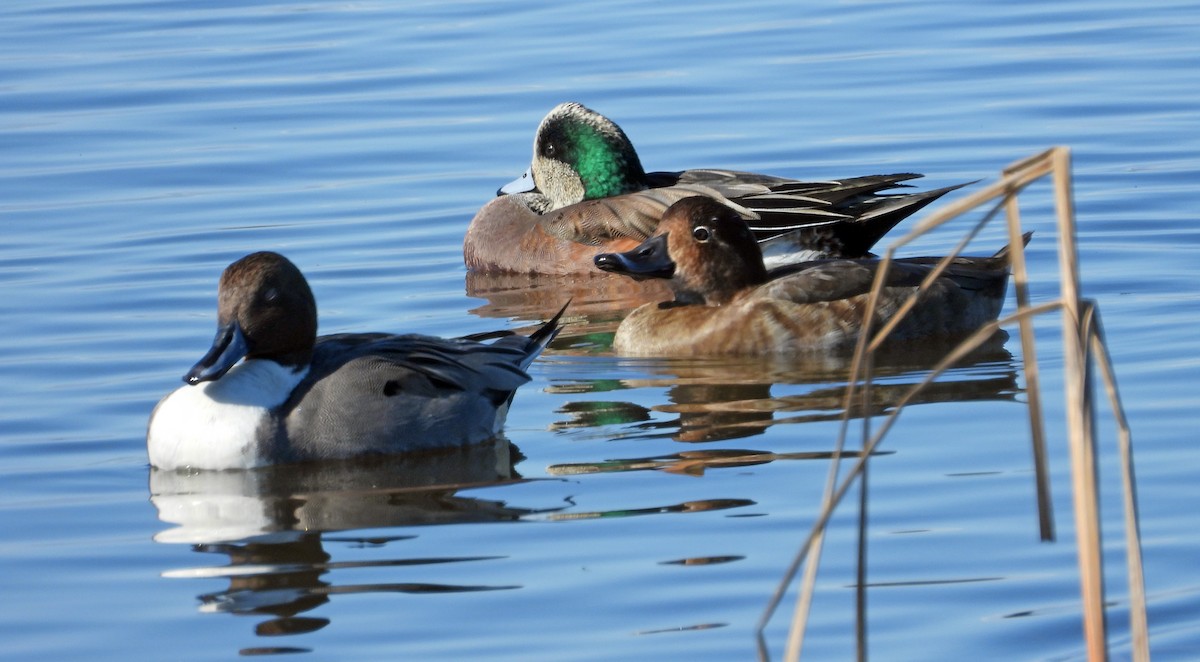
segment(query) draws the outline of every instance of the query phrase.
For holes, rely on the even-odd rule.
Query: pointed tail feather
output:
[[[1010,257],[1011,245],[1006,245],[993,255],[993,259],[1003,260],[1006,265],[1010,262]],[[1030,231],[1024,233],[1022,236],[1022,246],[1027,246],[1034,232]]]
[[[879,241],[901,221],[909,217],[951,191],[970,185],[973,181],[918,193],[911,193],[877,196],[866,200],[861,204],[866,208],[861,211],[855,210],[860,219],[851,227],[847,226],[837,235],[847,254],[867,255],[874,246]]]
[[[532,343],[527,352],[527,358],[522,364],[522,368],[527,367],[549,344],[561,332],[560,319],[572,301],[568,300],[554,316],[528,338]]]
[[[490,340],[496,340],[495,345],[522,352],[523,356],[519,364],[522,370],[528,367],[532,362],[549,344],[558,334],[561,329],[558,323],[571,301],[569,301],[548,321],[527,337],[508,329],[477,333],[462,336],[458,339],[479,342],[484,342]]]
[[[782,235],[792,235],[779,246],[793,245],[805,252],[814,252],[821,257],[868,257],[873,246],[900,222],[949,192],[968,185],[972,182],[916,193],[879,193],[884,190],[909,187],[901,182],[920,176],[905,173],[890,175],[876,175],[822,183],[808,182],[793,182],[772,187],[770,193],[739,198],[739,202],[755,212],[758,218],[747,221],[760,243]]]

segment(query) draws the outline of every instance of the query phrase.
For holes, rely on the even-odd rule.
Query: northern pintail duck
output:
[[[160,469],[242,469],[288,462],[345,458],[469,444],[491,439],[499,432],[515,390],[530,379],[524,370],[557,333],[557,316],[528,337],[500,331],[449,340],[416,334],[344,333],[317,337],[317,311],[313,294],[299,269],[279,253],[257,252],[232,263],[221,276],[218,297],[218,330],[210,351],[183,377],[186,384],[159,401],[150,417],[147,440],[150,463]]]
[[[709,198],[695,197],[676,202],[666,213],[656,235],[629,252],[597,255],[594,262],[601,269],[641,278],[668,278],[677,298],[672,302],[642,305],[621,322],[612,347],[623,355],[664,355],[791,353],[851,346],[858,338],[869,293],[880,263],[872,259],[818,261],[770,272],[762,265],[752,232],[733,210]],[[965,334],[998,317],[1005,296],[1009,265],[1007,248],[988,258],[959,257],[932,285],[892,335],[895,340],[915,340]],[[876,310],[880,325],[890,319],[936,263],[936,258],[912,258],[893,261]]]
[[[645,173],[633,145],[619,126],[604,116],[575,102],[557,105],[542,121],[535,135],[532,164],[524,176],[500,189],[499,196],[484,206],[472,220],[463,242],[466,267],[477,271],[558,274],[588,273],[596,253],[626,251],[654,234],[665,209],[682,198],[697,195],[711,196],[738,208],[758,239],[769,242],[764,248],[767,259],[785,263],[829,257],[861,257],[897,223],[957,186],[917,193],[879,195],[881,191],[907,186],[900,183],[921,176],[909,173],[867,176],[833,181],[808,182],[740,171],[709,169]],[[783,233],[788,237],[770,242]]]

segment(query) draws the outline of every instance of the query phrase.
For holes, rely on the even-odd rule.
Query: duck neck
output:
[[[767,282],[768,278],[765,268],[760,261],[734,265],[720,273],[710,273],[701,287],[689,287],[686,283],[686,279],[676,279],[671,282],[675,296],[675,301],[681,304],[695,305],[720,306],[726,305],[744,291]]]

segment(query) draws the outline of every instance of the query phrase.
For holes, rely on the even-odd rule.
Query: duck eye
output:
[[[543,149],[544,156],[551,157],[555,156],[557,150],[555,144],[551,142],[552,143],[546,143]]]
[[[693,237],[700,242],[707,242],[711,235],[709,228],[702,226],[698,226],[693,229]]]

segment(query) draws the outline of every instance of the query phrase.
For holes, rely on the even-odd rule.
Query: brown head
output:
[[[736,211],[708,197],[694,196],[678,201],[666,210],[659,225],[657,234],[629,252],[598,254],[594,260],[598,268],[639,278],[656,277],[669,279],[679,301],[688,303],[701,302],[710,305],[722,305],[743,289],[766,282],[767,274],[759,247],[750,229]]]
[[[218,379],[241,359],[270,359],[283,365],[299,367],[310,362],[316,337],[317,315],[315,300],[310,288],[300,270],[283,256],[272,252],[257,252],[242,258],[225,269],[220,280],[218,296],[218,330],[211,349],[189,372],[184,379],[191,384]]]

